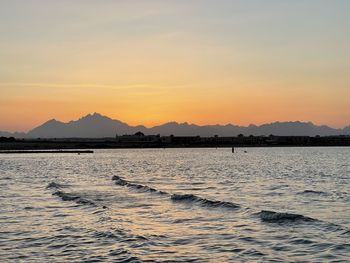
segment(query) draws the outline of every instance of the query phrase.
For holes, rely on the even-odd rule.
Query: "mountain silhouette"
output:
[[[350,125],[342,129],[336,129],[325,125],[317,126],[310,122],[277,122],[260,125],[239,126],[230,124],[226,125],[206,125],[202,126],[193,124],[185,123],[170,122],[150,128],[143,126],[131,126],[126,123],[102,115],[98,113],[93,113],[85,116],[77,120],[66,123],[52,119],[26,133],[18,133],[0,132],[0,136],[23,138],[94,138],[115,137],[115,135],[133,134],[139,131],[147,135],[152,134],[159,134],[163,136],[168,136],[172,134],[178,136],[196,136],[198,135],[203,137],[216,135],[221,136],[236,136],[240,134],[257,136],[262,135],[297,136],[314,136],[318,135],[322,136],[337,135],[350,135]]]
[[[131,133],[135,132],[139,129],[146,129],[142,126],[132,127],[127,124],[117,120],[114,120],[110,118],[97,113],[89,114],[81,118],[76,121],[72,121],[65,123],[52,119],[38,127],[35,128],[27,133],[27,137],[34,138],[75,138],[73,137],[88,138],[114,137],[117,132],[123,134]]]

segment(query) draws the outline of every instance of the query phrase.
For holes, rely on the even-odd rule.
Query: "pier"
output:
[[[0,154],[21,154],[38,153],[70,153],[81,154],[90,153],[94,153],[94,151],[90,150],[9,150],[7,151],[0,151]]]

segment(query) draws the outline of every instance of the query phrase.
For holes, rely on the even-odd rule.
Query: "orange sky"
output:
[[[150,0],[146,6],[143,2],[121,1],[98,1],[50,2],[37,0],[21,1],[0,2],[0,131],[26,131],[52,118],[67,121],[95,112],[133,124],[155,125],[170,121],[187,122],[202,124],[230,123],[243,125],[282,121],[301,120],[338,127],[350,125],[350,37],[347,33],[350,23],[350,19],[345,10],[350,7],[349,3],[342,1],[311,1],[301,4],[294,1],[263,1],[222,1],[218,5],[211,1],[203,1],[199,6],[193,1],[164,1]]]

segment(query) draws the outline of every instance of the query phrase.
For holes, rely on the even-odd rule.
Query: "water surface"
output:
[[[237,149],[234,155],[230,149],[160,149],[98,150],[93,155],[54,154],[0,155],[0,258],[2,262],[247,262],[255,261],[268,262],[348,262],[350,257],[350,148],[259,148]]]

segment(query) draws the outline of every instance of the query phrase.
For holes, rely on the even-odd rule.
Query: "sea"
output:
[[[271,148],[237,148],[233,154],[231,148],[137,149],[97,150],[92,154],[52,153],[0,154],[0,262],[350,262],[350,147],[275,147]]]

